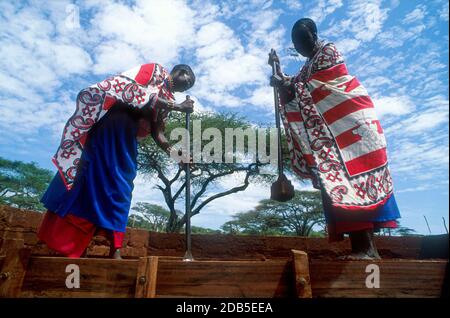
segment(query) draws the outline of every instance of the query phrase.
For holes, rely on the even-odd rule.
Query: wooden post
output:
[[[25,275],[29,258],[31,253],[31,249],[24,248],[24,239],[4,239],[2,246],[2,253],[4,256],[2,268],[0,270],[0,297],[7,298],[14,298],[19,297],[22,285]]]
[[[293,265],[294,263],[294,269],[296,286],[297,296],[299,298],[312,298],[312,293],[310,277],[309,268],[309,263],[308,256],[306,252],[296,250],[292,250],[294,260]]]
[[[137,271],[136,283],[135,298],[155,298],[156,294],[156,286],[158,263],[158,257],[155,256],[141,257],[140,259]]]

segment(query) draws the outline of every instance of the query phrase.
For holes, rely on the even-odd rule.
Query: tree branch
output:
[[[180,175],[183,170],[181,167],[179,167],[177,172],[175,176],[169,181],[169,184],[172,185],[174,181],[175,182],[178,179]]]
[[[193,210],[191,216],[198,214],[201,209],[206,205],[212,201],[221,197],[234,193],[245,190],[248,187],[249,183],[249,178],[252,173],[251,169],[249,169],[244,180],[244,184],[240,186],[235,187],[229,190],[217,194],[210,197],[201,203],[198,207]]]
[[[196,204],[199,199],[206,191],[208,185],[213,181],[218,178],[233,174],[233,173],[243,171],[247,171],[248,173],[251,172],[252,165],[255,165],[253,164],[248,165],[250,166],[240,168],[236,168],[228,171],[213,175],[209,177],[203,182],[202,187],[194,196],[193,200],[191,204],[191,207],[195,207]],[[247,175],[245,179],[248,179]]]

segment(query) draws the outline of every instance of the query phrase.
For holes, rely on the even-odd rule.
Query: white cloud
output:
[[[441,180],[432,183],[428,183],[417,186],[404,188],[396,190],[395,192],[398,193],[417,192],[422,191],[434,190],[443,186],[448,186],[448,180]]]
[[[260,102],[260,93],[263,86],[267,86],[270,68],[266,63],[267,55],[271,48],[277,48],[281,46],[281,39],[284,31],[282,27],[274,27],[280,13],[276,10],[261,10],[256,14],[250,11],[241,14],[240,19],[251,26],[245,34],[238,34],[229,26],[225,22],[215,21],[201,26],[198,31],[195,40],[197,46],[195,53],[199,63],[194,67],[199,75],[193,91],[198,97],[209,102],[215,107],[239,107],[247,103]],[[248,84],[258,93],[257,97],[252,93],[246,97],[242,97],[243,92]],[[263,7],[268,7],[265,1]]]
[[[194,36],[194,21],[195,13],[181,0],[160,2],[156,0],[150,1],[137,1],[136,5],[130,7],[124,4],[114,3],[101,4],[97,8],[97,12],[92,20],[92,34],[98,37],[98,40],[107,39],[109,43],[106,48],[100,47],[96,50],[96,72],[117,72],[116,61],[122,66],[127,62],[121,62],[119,57],[122,50],[124,55],[123,59],[130,58],[135,64],[153,61],[157,61],[163,65],[174,63],[182,48],[186,49],[190,47]],[[107,51],[111,49],[119,49],[115,54]],[[106,54],[107,60],[103,60]]]
[[[423,20],[426,14],[426,6],[424,5],[418,5],[415,9],[406,15],[402,22],[405,24],[409,24],[415,22]]]
[[[361,41],[355,39],[347,38],[348,39],[343,39],[335,42],[336,46],[340,52],[345,55],[346,54],[351,52],[355,50],[360,46],[361,42]]]
[[[377,0],[370,1],[360,0],[357,1],[353,1],[350,6],[350,10],[349,14],[352,20],[350,27],[354,34],[356,39],[364,41],[370,41],[375,38],[376,35],[381,32],[383,23],[387,18],[387,9],[381,9],[381,1]]]
[[[92,65],[92,61],[90,55],[83,49],[79,47],[73,45],[61,44],[57,44],[52,47],[54,55],[54,60],[56,68],[57,75],[63,77],[72,74],[82,74],[89,71]]]
[[[400,5],[400,0],[391,0],[390,3],[390,8],[393,9],[397,7],[398,7],[399,3]]]
[[[407,119],[402,121],[402,128],[404,133],[408,133],[412,134],[421,133],[428,131],[437,127],[444,123],[448,123],[448,111],[434,110],[429,110],[422,113],[417,114]]]
[[[367,1],[363,0],[356,0],[349,3],[347,18],[334,23],[328,29],[323,31],[323,35],[334,39],[338,39],[341,37],[345,37],[349,38],[350,33],[357,41],[366,42],[373,40],[382,30],[383,23],[384,23],[388,16],[388,9],[381,8],[381,0],[375,0]]]
[[[390,85],[394,83],[393,82],[392,80],[384,76],[370,76],[370,77],[364,80],[364,85],[368,90],[371,94],[373,97],[378,91],[378,89],[382,90],[386,85]]]
[[[343,6],[343,4],[342,0],[320,0],[313,4],[313,8],[309,11],[308,16],[315,21],[318,26],[327,16],[331,14],[337,9]]]
[[[397,190],[396,189],[396,193],[402,193],[413,192],[415,193],[420,191],[424,191],[432,189],[433,188],[429,185],[424,185],[420,186],[408,188]]]
[[[139,65],[140,57],[138,50],[132,46],[123,42],[117,41],[112,41],[108,42],[105,42],[98,46],[95,53],[96,57],[96,63],[93,67],[94,73],[99,74],[115,74],[120,73],[126,70],[130,69],[136,65]]]
[[[439,13],[440,20],[441,19],[445,21],[449,21],[449,3],[448,1],[444,1],[444,4],[442,8]]]
[[[164,198],[162,192],[158,189],[154,187],[159,183],[159,179],[155,178],[149,178],[139,173],[134,180],[134,187],[132,195],[132,202],[131,206],[133,206],[138,202],[144,202],[161,205],[167,209],[164,203]]]
[[[435,129],[443,124],[448,123],[449,107],[449,100],[441,96],[435,96],[435,97],[428,99],[421,108],[402,119],[394,125],[390,126],[386,131],[398,134],[400,132],[407,136],[418,134],[422,134],[428,131]],[[405,109],[406,107],[402,106],[402,103],[394,103],[392,104],[395,105],[394,109],[405,110],[405,113],[410,111]],[[385,104],[388,106],[389,102]]]
[[[373,101],[375,108],[377,114],[380,119],[387,116],[398,116],[411,113],[414,111],[415,107],[410,98],[406,96],[387,96],[379,98],[374,98]]]
[[[284,4],[291,10],[300,10],[302,7],[302,3],[298,0],[283,0],[283,4]]]
[[[394,149],[388,153],[391,160],[392,171],[397,175],[404,179],[418,181],[421,177],[429,179],[434,179],[438,176],[442,176],[444,169],[448,168],[449,158],[449,149],[448,145],[442,144],[438,145],[428,142],[408,141],[410,140],[401,139],[396,141],[394,145],[391,145]]]
[[[274,97],[273,88],[267,85],[266,86],[262,86],[251,91],[251,97],[247,100],[249,104],[257,106],[265,109],[269,111],[267,112],[272,112],[273,110]]]
[[[391,48],[395,48],[403,46],[405,42],[417,39],[420,35],[425,29],[425,24],[420,24],[415,26],[405,29],[399,26],[395,26],[388,30],[378,35],[378,40],[384,47]]]

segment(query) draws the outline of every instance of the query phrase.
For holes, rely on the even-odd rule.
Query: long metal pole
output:
[[[190,113],[186,111],[185,127],[187,135],[187,142],[186,149],[188,156],[188,162],[185,163],[185,179],[186,183],[185,188],[185,207],[186,223],[185,227],[186,243],[186,249],[185,254],[183,260],[186,261],[193,261],[193,258],[191,250],[191,204],[190,193],[191,195],[190,186]],[[190,99],[189,95],[185,97],[187,100]]]
[[[278,136],[278,173],[280,177],[283,173],[282,152],[281,143],[281,130],[280,126],[279,105],[279,98],[278,89],[275,87],[273,87],[274,95],[275,115],[275,119]],[[276,69],[276,63],[277,62],[273,61],[272,68],[272,74],[273,76],[277,76]]]

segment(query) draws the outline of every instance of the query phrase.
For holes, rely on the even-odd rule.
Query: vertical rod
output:
[[[430,234],[432,233],[428,222],[426,217],[424,214],[424,218],[427,226]]]
[[[185,208],[186,222],[185,226],[186,244],[186,250],[183,261],[192,261],[193,259],[191,249],[191,201],[190,196],[191,192],[190,187],[190,113],[186,111],[185,127],[187,135],[187,142],[186,149],[188,157],[188,161],[185,164],[185,178],[186,182],[185,189]],[[190,99],[190,97],[186,95],[186,100]]]
[[[279,95],[277,87],[273,87],[274,94],[275,116],[275,120],[278,136],[278,173],[280,177],[283,173],[282,152],[281,143],[281,131],[280,126],[279,105]],[[277,62],[273,61],[272,68],[272,75],[276,77],[276,63]],[[275,52],[272,48],[272,52],[275,53]]]
[[[447,234],[449,234],[448,228],[447,227],[446,222],[444,217],[442,217],[443,222],[444,226],[445,229]]]

